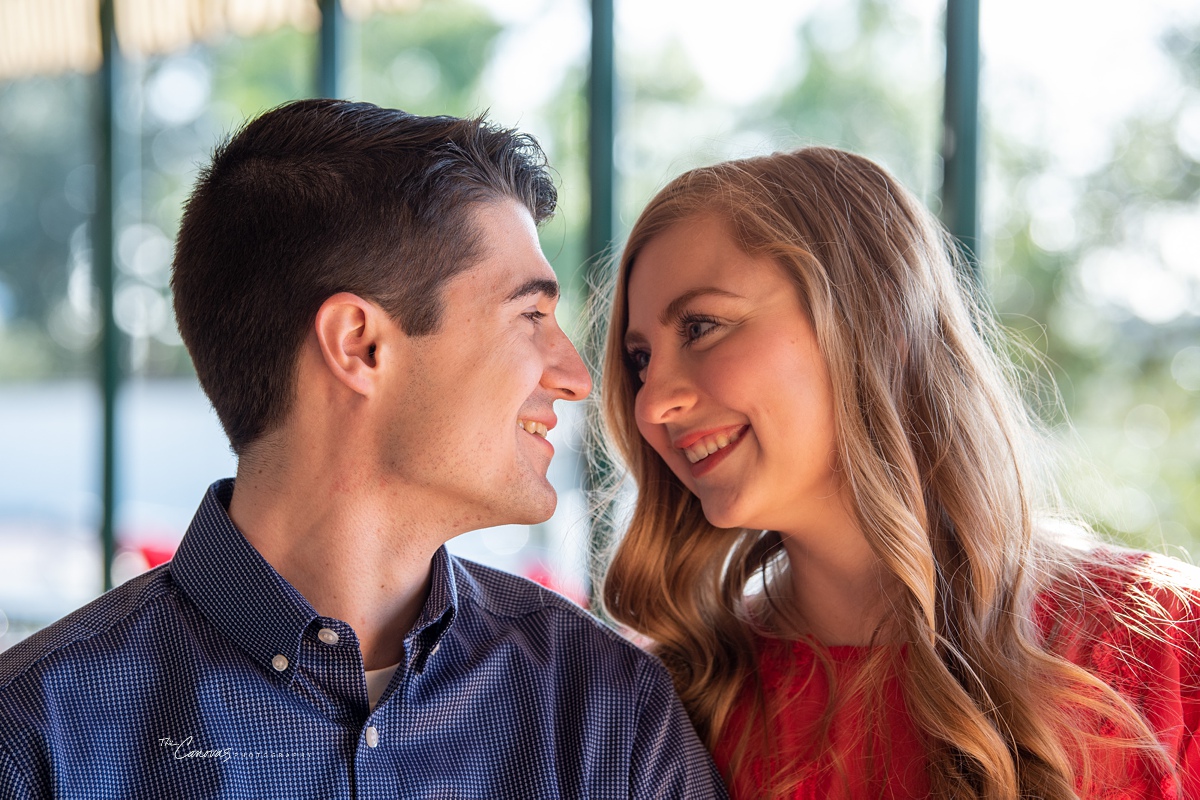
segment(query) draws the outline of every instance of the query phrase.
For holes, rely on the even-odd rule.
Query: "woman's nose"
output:
[[[642,385],[636,397],[635,406],[635,415],[640,422],[653,425],[662,424],[672,421],[685,412],[694,404],[696,395],[693,383],[679,364],[672,363],[668,360],[660,359],[656,362],[652,360],[645,371]]]

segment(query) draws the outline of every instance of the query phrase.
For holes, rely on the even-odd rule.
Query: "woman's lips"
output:
[[[708,455],[702,459],[688,465],[693,478],[700,478],[709,473],[718,466],[735,450],[744,442],[750,432],[750,425],[745,425],[737,429],[737,435],[725,446]]]

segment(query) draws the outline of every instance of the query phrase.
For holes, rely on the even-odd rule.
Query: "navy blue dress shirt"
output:
[[[228,479],[210,487],[173,561],[127,583],[0,654],[0,798],[103,798],[173,800],[192,798],[465,798],[484,800],[552,798],[724,798],[718,774],[696,736],[662,665],[558,595],[524,579],[453,557],[442,547],[432,561],[431,589],[418,621],[403,642],[404,658],[375,709],[370,711],[360,648],[353,629],[340,620],[323,617],[263,559],[234,526],[226,511],[233,485]]]

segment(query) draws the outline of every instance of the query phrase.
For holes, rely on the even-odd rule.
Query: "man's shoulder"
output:
[[[460,603],[491,618],[496,625],[526,630],[539,629],[545,634],[569,638],[637,662],[645,661],[657,664],[657,660],[581,607],[560,594],[529,579],[492,567],[453,556],[452,561]]]
[[[138,646],[137,640],[125,638],[123,629],[173,592],[168,565],[162,565],[109,591],[0,653],[0,692],[31,672],[70,662],[73,658],[85,658],[92,666],[107,653]]]
[[[505,691],[521,709],[548,707],[553,710],[544,719],[554,720],[555,746],[560,760],[607,764],[597,772],[620,773],[620,791],[602,796],[709,798],[726,798],[721,780],[676,695],[671,679],[660,661],[564,597],[529,580],[472,562],[453,560],[461,615],[454,623],[457,638],[473,648],[471,665],[489,661],[493,674],[503,674]],[[600,729],[605,732],[598,740],[593,734]]]

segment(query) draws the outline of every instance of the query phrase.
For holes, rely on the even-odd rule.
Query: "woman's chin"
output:
[[[737,528],[746,526],[744,515],[734,507],[726,503],[706,501],[701,497],[701,505],[706,518],[713,526],[720,528]]]

